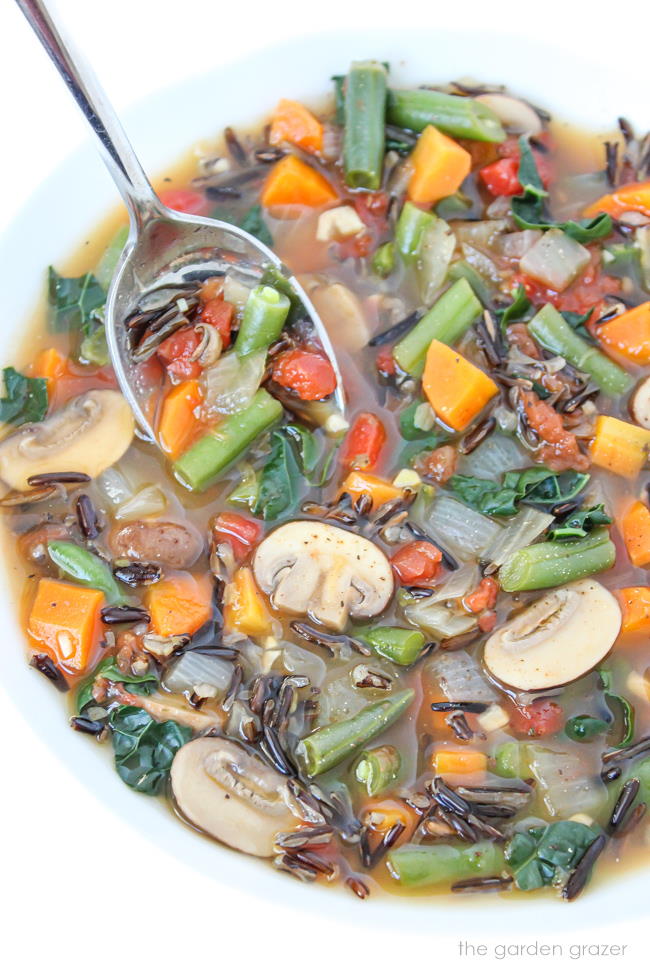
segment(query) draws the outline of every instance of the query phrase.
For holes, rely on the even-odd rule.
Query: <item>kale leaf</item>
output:
[[[500,485],[496,482],[486,479],[456,475],[452,476],[447,483],[447,487],[462,501],[475,510],[485,515],[507,517],[516,514],[519,503],[523,501],[541,506],[552,506],[571,499],[583,489],[590,477],[573,471],[557,474],[544,467],[532,467],[522,471],[513,471],[505,474]]]
[[[147,695],[151,693],[157,688],[159,682],[156,673],[149,673],[142,675],[126,675],[118,668],[115,656],[110,656],[103,659],[90,677],[79,686],[76,699],[76,708],[79,713],[90,704],[94,703],[92,692],[93,685],[98,678],[102,677],[108,680],[121,683],[128,692]]]
[[[282,431],[275,431],[271,436],[271,451],[261,473],[254,513],[267,520],[274,520],[295,505],[297,498],[297,486],[300,476],[300,471],[288,435]]]
[[[602,503],[592,507],[578,510],[570,514],[559,524],[549,530],[547,537],[552,540],[583,538],[594,528],[600,525],[608,525],[612,523],[612,519],[607,514],[604,509],[604,505]]]
[[[159,794],[166,783],[174,756],[180,747],[189,741],[192,736],[191,730],[170,720],[158,724],[144,709],[132,706],[120,706],[110,713],[109,720],[115,757],[115,765],[120,778],[130,787],[139,792],[151,795]]]
[[[48,400],[46,379],[28,377],[18,372],[12,367],[5,367],[3,373],[5,395],[0,401],[0,422],[11,423],[17,425],[28,422],[37,422],[43,419],[47,411]]]
[[[599,834],[595,830],[581,823],[572,821],[559,821],[543,827],[535,827],[523,832],[516,832],[505,846],[505,858],[512,871],[516,886],[521,890],[531,890],[561,882],[576,866],[587,849]]]
[[[82,331],[85,335],[89,335],[96,323],[95,314],[105,305],[106,293],[93,274],[89,273],[77,278],[67,278],[58,274],[52,266],[48,271],[48,306],[49,328],[53,332]]]

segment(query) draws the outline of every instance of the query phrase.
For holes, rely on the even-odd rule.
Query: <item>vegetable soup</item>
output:
[[[367,60],[335,79],[330,108],[318,114],[296,101],[283,99],[263,126],[245,134],[232,131],[159,190],[167,207],[234,222],[274,249],[303,285],[331,336],[343,377],[346,410],[337,407],[337,374],[288,281],[269,267],[253,287],[234,274],[180,280],[148,296],[123,322],[160,446],[142,440],[111,368],[102,319],[106,294],[128,231],[119,226],[98,262],[75,277],[48,270],[47,309],[18,366],[5,368],[0,463],[5,521],[22,588],[21,609],[30,663],[66,697],[72,730],[96,737],[127,788],[166,799],[181,821],[304,882],[346,886],[352,894],[553,890],[570,901],[608,864],[633,863],[650,841],[645,815],[650,796],[650,504],[647,479],[650,422],[650,143],[624,121],[605,139],[571,130],[501,87],[462,84],[395,90],[386,64]]]

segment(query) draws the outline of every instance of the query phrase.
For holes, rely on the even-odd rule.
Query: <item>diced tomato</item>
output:
[[[364,224],[368,227],[383,233],[387,226],[387,212],[390,199],[387,193],[381,191],[355,194],[352,198],[351,202]]]
[[[235,306],[231,303],[219,297],[214,297],[207,301],[203,308],[201,315],[201,321],[213,326],[218,330],[221,337],[224,348],[227,348],[230,343],[232,327],[235,310]]]
[[[200,337],[193,327],[189,326],[178,330],[158,346],[157,353],[158,358],[165,366],[168,373],[178,379],[186,379],[197,378],[201,372],[201,367],[199,363],[191,358],[199,345]]]
[[[285,353],[278,358],[273,369],[273,380],[282,386],[293,391],[301,399],[308,401],[319,400],[331,394],[336,388],[337,382],[334,370],[329,360],[324,355],[303,349],[295,349]]]
[[[383,346],[379,348],[376,357],[376,367],[378,372],[385,376],[394,376],[397,370],[397,365],[393,356],[392,346]]]
[[[374,238],[372,234],[368,233],[360,233],[341,241],[337,245],[337,252],[340,260],[344,260],[351,257],[356,258],[367,257],[374,248]]]
[[[188,189],[170,189],[159,192],[159,199],[164,205],[173,210],[184,213],[198,215],[207,215],[210,209],[210,204],[202,194]]]
[[[564,716],[563,709],[556,702],[546,699],[541,699],[528,705],[522,706],[513,706],[510,712],[511,716],[510,724],[513,731],[517,734],[526,735],[530,737],[542,737],[554,734],[564,726]]]
[[[262,536],[262,527],[257,522],[235,513],[227,512],[222,512],[215,520],[212,527],[213,539],[217,542],[225,542],[231,545],[235,558],[240,562],[246,558]]]
[[[599,263],[598,256],[594,254],[591,261],[582,274],[566,290],[561,293],[546,288],[538,282],[522,273],[515,274],[510,280],[510,286],[514,288],[518,283],[523,286],[530,301],[537,306],[550,302],[561,311],[572,312],[583,315],[593,308],[595,309],[590,321],[594,321],[600,316],[600,304],[606,295],[619,292],[620,286],[619,280],[603,273]]]
[[[112,366],[97,367],[84,367],[68,358],[65,372],[57,378],[52,395],[48,397],[48,412],[51,413],[58,409],[71,399],[92,389],[118,389],[118,384]]]
[[[457,466],[458,456],[456,448],[451,445],[443,445],[426,454],[416,457],[414,464],[415,468],[420,475],[431,479],[441,484],[445,483],[455,472]]]
[[[341,459],[342,465],[350,469],[365,470],[372,469],[376,464],[381,450],[386,440],[386,434],[383,424],[373,413],[365,412],[358,415],[347,435],[342,448]]]
[[[486,610],[480,614],[477,620],[478,625],[480,630],[485,633],[490,632],[496,624],[497,620],[497,613],[493,610]]]
[[[442,553],[431,543],[424,540],[418,540],[407,544],[401,548],[392,556],[391,561],[393,568],[401,584],[412,585],[428,582],[434,579],[439,571],[442,559]]]
[[[589,468],[589,458],[581,452],[575,435],[564,427],[561,415],[546,402],[542,400],[531,390],[522,390],[521,402],[529,425],[543,442],[538,453],[539,459],[553,470],[560,471],[571,469],[583,472]]]
[[[519,159],[508,157],[497,160],[479,170],[479,177],[489,191],[494,196],[511,196],[522,192],[522,187],[518,177]]]
[[[465,606],[468,611],[472,613],[480,613],[487,609],[493,609],[495,605],[499,590],[499,585],[495,578],[489,576],[482,579],[478,587],[463,600]]]

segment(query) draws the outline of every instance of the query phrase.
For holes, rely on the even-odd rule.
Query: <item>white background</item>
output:
[[[354,923],[360,912],[352,902],[348,926],[307,913],[288,916],[282,908],[219,885],[166,855],[87,792],[29,729],[28,701],[11,701],[0,687],[0,959],[6,972],[63,971],[98,973],[237,972],[319,972],[361,969],[424,973],[452,963],[458,971],[485,969],[485,962],[459,962],[456,940],[438,930],[434,903],[429,928],[416,936],[395,930],[371,931]],[[159,0],[58,0],[56,7],[119,110],[152,91],[256,47],[290,36],[345,24],[449,26],[459,21],[485,30],[487,45],[491,31],[529,32],[559,42],[568,51],[590,45],[602,52],[604,71],[626,57],[647,57],[648,2],[601,5],[574,0],[530,4],[524,0],[469,0],[441,5],[437,0],[400,0],[351,3],[340,0],[272,0],[264,5],[256,0],[186,0],[174,5]],[[0,0],[0,82],[3,135],[0,159],[0,225],[9,222],[40,179],[86,137],[84,124],[11,0]],[[627,942],[626,960],[648,965],[641,925],[619,925],[611,931],[599,920],[598,929],[560,937],[545,929],[535,933],[540,941],[563,943]],[[572,961],[550,962],[555,970],[604,971],[621,963],[614,960]],[[550,961],[493,962],[496,967],[525,971],[547,969]],[[503,929],[495,933],[495,942],[518,941],[504,911]],[[18,653],[18,648],[4,645],[1,653]],[[471,919],[465,937],[472,939]]]

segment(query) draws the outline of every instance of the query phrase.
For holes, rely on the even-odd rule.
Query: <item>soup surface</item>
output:
[[[346,414],[335,407],[336,375],[288,281],[269,268],[254,287],[234,275],[185,281],[146,297],[126,320],[140,392],[146,399],[160,446],[139,439],[110,365],[102,320],[106,293],[128,231],[120,226],[95,264],[47,274],[47,307],[17,369],[5,368],[0,473],[7,489],[1,503],[21,568],[21,607],[30,663],[67,696],[73,730],[97,737],[127,788],[166,798],[180,818],[213,838],[310,882],[343,883],[361,899],[382,887],[393,893],[554,890],[571,901],[606,863],[632,862],[647,845],[645,814],[650,795],[650,585],[650,512],[646,481],[650,426],[650,144],[623,121],[606,140],[568,129],[503,89],[462,84],[395,91],[385,64],[359,61],[335,82],[331,108],[319,114],[287,98],[262,128],[241,136],[232,131],[158,189],[169,208],[229,220],[274,248],[304,286],[333,340],[343,379]]]

